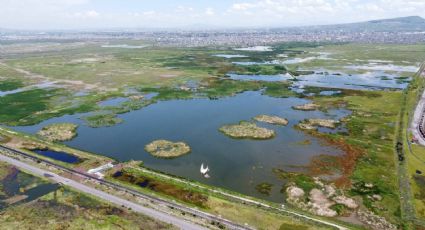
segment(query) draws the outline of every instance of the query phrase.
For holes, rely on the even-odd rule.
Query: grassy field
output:
[[[134,212],[113,206],[97,199],[66,188],[62,188],[33,202],[12,207],[6,209],[1,212],[0,219],[2,223],[0,229],[34,229],[34,225],[38,229],[175,229],[174,227],[143,215],[134,213]]]
[[[363,206],[394,223],[402,225],[403,222],[401,218],[396,165],[394,151],[395,135],[400,106],[402,99],[402,92],[364,92],[348,91],[337,97],[320,97],[314,99],[315,103],[322,105],[322,108],[330,108],[336,105],[339,106],[343,105],[354,112],[350,115],[346,122],[346,126],[348,130],[348,134],[343,135],[339,134],[331,134],[325,135],[331,144],[336,144],[346,151],[346,155],[342,157],[339,170],[343,173],[339,184],[347,189],[350,195],[361,198]],[[370,198],[374,194],[381,196],[382,200],[374,200]],[[371,189],[365,189],[366,184],[372,184]]]

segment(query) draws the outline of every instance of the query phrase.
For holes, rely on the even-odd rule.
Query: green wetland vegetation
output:
[[[393,228],[412,228],[411,222],[405,219],[400,197],[398,163],[394,150],[400,123],[401,104],[405,103],[407,91],[408,111],[414,107],[414,99],[422,85],[414,71],[425,59],[425,45],[386,45],[291,43],[271,45],[272,51],[240,51],[232,47],[210,48],[168,48],[148,46],[142,49],[103,48],[101,43],[88,43],[80,47],[68,48],[64,51],[44,51],[42,56],[31,53],[7,54],[0,66],[0,91],[26,90],[0,96],[0,122],[16,130],[34,134],[43,126],[53,123],[68,122],[79,125],[77,137],[63,144],[104,155],[125,163],[132,159],[144,161],[143,166],[215,187],[220,187],[276,203],[285,203],[288,198],[288,188],[299,188],[302,193],[298,199],[303,202],[287,204],[292,208],[320,215],[321,210],[312,210],[310,205],[317,201],[317,190],[332,187],[336,192],[325,199],[329,209],[338,214],[331,218],[358,227],[374,228],[380,224]],[[257,227],[267,229],[315,229],[309,225],[284,219],[268,226],[272,222],[278,220],[280,216],[232,202],[199,189],[176,182],[170,182],[146,173],[140,166],[126,163],[124,169],[107,178],[130,186],[218,214],[235,221],[255,223]],[[159,139],[188,142],[192,153],[173,159],[156,158],[143,151],[145,145]],[[423,217],[425,208],[422,190],[424,179],[419,175],[414,175],[414,170],[421,169],[420,161],[408,157],[407,166],[412,184],[417,217]],[[243,135],[222,135],[224,125],[235,124],[243,120],[250,120],[251,127],[274,133],[261,140]],[[288,119],[288,126],[280,126],[251,120],[262,114]],[[198,174],[200,163],[208,163],[212,171],[210,180]],[[355,200],[356,208],[350,208],[339,197]],[[90,169],[90,155],[85,155],[82,164]],[[312,123],[313,129],[298,129],[299,124]],[[44,81],[56,83],[48,87],[36,86]],[[421,156],[425,151],[420,146],[412,147]],[[238,81],[231,78],[229,74],[239,75]],[[123,99],[103,104],[118,97]],[[225,58],[216,55],[237,55]],[[274,80],[285,75],[286,80]],[[32,44],[21,44],[23,48]],[[374,215],[382,217],[379,221]]]
[[[15,80],[5,80],[7,81],[2,81],[0,84],[0,91],[9,91],[18,89],[24,86],[22,82]]]

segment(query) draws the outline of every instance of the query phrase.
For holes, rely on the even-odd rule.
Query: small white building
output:
[[[101,173],[103,172],[114,167],[115,166],[111,163],[107,163],[107,164],[101,166],[93,169],[88,170],[87,173],[95,175],[100,179],[101,179],[105,176]]]

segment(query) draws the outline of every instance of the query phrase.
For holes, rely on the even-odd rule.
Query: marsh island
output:
[[[219,130],[226,135],[233,138],[248,139],[269,139],[274,137],[275,135],[275,131],[257,126],[255,123],[244,121],[242,121],[238,124],[228,125],[222,126]]]
[[[254,120],[261,122],[269,123],[270,124],[286,126],[288,124],[288,120],[287,119],[276,116],[263,115],[259,115],[255,117],[254,116]]]
[[[173,142],[166,140],[157,140],[152,142],[145,146],[145,150],[151,154],[152,155],[159,158],[174,158],[187,154],[191,151],[191,148],[186,143],[182,142]]]
[[[77,125],[70,123],[56,123],[58,124],[54,124],[48,125],[42,128],[38,133],[40,136],[50,141],[65,141],[73,139],[77,134],[76,130],[77,130],[78,125]]]

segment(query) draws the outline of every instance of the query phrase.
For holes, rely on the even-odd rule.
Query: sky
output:
[[[119,28],[219,28],[246,27],[278,27],[331,24],[365,21],[365,20],[389,18],[405,16],[420,16],[425,18],[425,0],[207,0],[82,0],[0,0],[0,28],[45,30],[54,29],[96,29]]]

